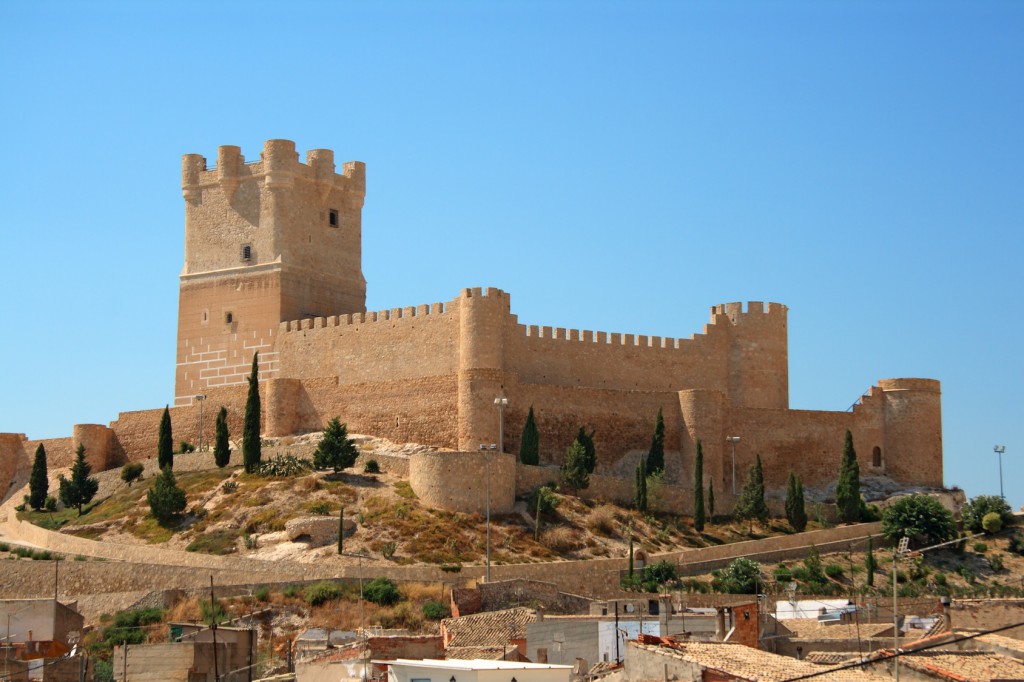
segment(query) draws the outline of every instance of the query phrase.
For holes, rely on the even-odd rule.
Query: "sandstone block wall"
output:
[[[487,502],[487,472],[489,459],[490,479],[490,509],[492,514],[510,513],[515,502],[516,486],[516,464],[513,456],[492,451],[471,452],[429,452],[413,454],[410,460],[410,483],[419,500],[430,507],[452,511],[484,514]]]

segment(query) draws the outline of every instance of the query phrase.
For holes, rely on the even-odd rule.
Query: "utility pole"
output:
[[[212,575],[210,577],[211,603],[211,615],[213,646],[213,655],[215,678],[215,682],[220,682],[218,663],[216,634],[217,628],[217,624],[216,603],[214,593],[214,579]]]
[[[894,678],[895,682],[899,682],[899,636],[900,632],[897,605],[897,563],[899,558],[907,552],[909,542],[909,538],[905,536],[899,540],[897,547],[893,552],[893,565],[892,574],[893,596],[894,649]]]

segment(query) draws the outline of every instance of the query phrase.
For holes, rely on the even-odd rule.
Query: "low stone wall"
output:
[[[488,451],[467,452],[432,451],[413,454],[410,460],[409,480],[413,490],[424,504],[433,508],[468,513],[485,513],[488,499],[487,457],[490,461],[489,500],[491,513],[498,514],[511,513],[515,502],[516,484],[516,470],[515,457],[511,454]]]

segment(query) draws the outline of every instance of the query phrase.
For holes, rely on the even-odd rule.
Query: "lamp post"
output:
[[[499,451],[504,453],[503,440],[503,413],[508,404],[507,398],[503,396],[494,399],[494,403],[497,407],[499,412]]]
[[[994,445],[994,452],[998,455],[999,461],[1000,490],[1000,498],[1005,499],[1003,492],[1003,487],[1002,464],[1001,459],[1002,455],[1005,451],[1005,445]]]
[[[726,441],[732,444],[732,493],[734,497],[737,495],[736,480],[736,445],[742,438],[738,436],[727,436]]]
[[[198,449],[201,453],[203,449],[203,408],[206,397],[206,394],[197,394],[194,399],[199,402],[199,426]]]
[[[490,566],[491,562],[490,541],[490,456],[487,444],[480,444],[480,450],[484,452],[486,472],[485,475],[485,502],[486,524],[486,559],[485,582],[490,582]],[[495,444],[491,444],[489,450],[495,450]]]

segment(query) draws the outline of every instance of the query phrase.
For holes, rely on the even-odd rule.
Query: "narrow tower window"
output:
[[[233,313],[231,312],[226,312],[225,315],[225,322],[229,324],[233,322]]]
[[[335,209],[329,209],[329,226],[335,228],[339,226],[339,220],[338,211]]]
[[[250,244],[243,244],[241,247],[241,260],[245,262],[251,261],[252,255],[252,248]]]
[[[882,467],[882,455],[881,450],[879,446],[874,446],[872,453],[872,467]]]

